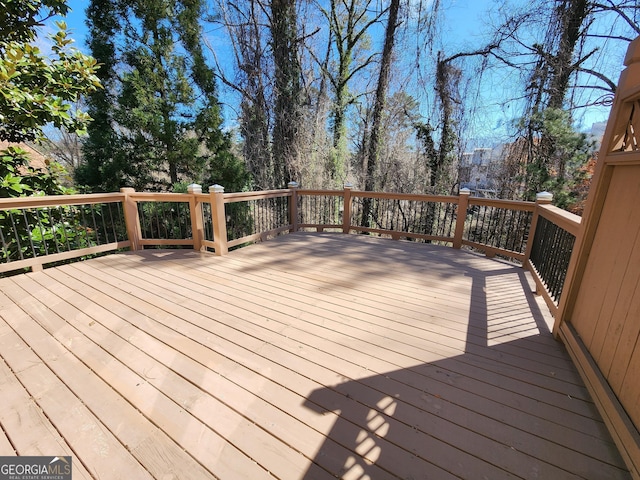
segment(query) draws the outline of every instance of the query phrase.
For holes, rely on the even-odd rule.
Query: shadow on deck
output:
[[[335,412],[338,417],[313,463],[329,467],[340,478],[453,478],[480,479],[513,478],[548,479],[582,478],[587,479],[630,478],[618,453],[583,389],[575,385],[567,387],[532,385],[507,366],[491,371],[476,358],[461,355],[456,357],[341,383],[314,391],[303,405],[319,414]],[[499,356],[514,349],[530,348],[529,342],[517,340],[491,349]],[[338,443],[351,451],[335,458]],[[316,479],[315,465],[304,478]]]
[[[333,411],[338,416],[305,479],[317,478],[316,465],[322,465],[341,478],[510,478],[629,478],[626,468],[562,345],[552,340],[550,329],[552,322],[545,305],[534,297],[530,281],[523,270],[508,263],[494,260],[490,269],[483,257],[478,264],[466,257],[479,257],[436,246],[415,247],[410,243],[391,242],[380,245],[379,240],[365,239],[352,243],[350,238],[339,237],[324,247],[322,242],[296,249],[296,240],[288,239],[290,252],[269,266],[286,269],[297,265],[322,264],[335,255],[335,242],[344,241],[339,250],[358,268],[339,270],[323,291],[329,294],[335,289],[351,289],[373,278],[386,278],[400,266],[421,275],[438,278],[442,283],[462,277],[470,279],[468,321],[463,354],[344,382],[318,389],[308,396],[304,405],[321,416]],[[420,343],[408,339],[415,324],[404,322],[395,334],[374,343],[376,347],[419,359],[413,348]],[[340,358],[358,363],[359,353],[356,347]],[[372,369],[371,358],[362,358],[361,366]],[[266,267],[258,261],[246,271]],[[455,304],[456,286],[452,286],[451,304]],[[442,347],[451,346],[450,339],[445,339]],[[335,448],[339,444],[349,452]]]

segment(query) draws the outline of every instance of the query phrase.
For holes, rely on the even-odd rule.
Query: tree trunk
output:
[[[291,180],[299,180],[300,173],[298,139],[298,132],[301,120],[301,69],[298,56],[297,21],[296,4],[295,0],[271,0],[271,25],[272,43],[275,68],[275,113],[273,135],[273,158],[277,183],[279,178],[283,187]]]
[[[551,61],[552,75],[550,83],[550,94],[548,108],[562,108],[568,88],[570,77],[576,67],[573,61],[573,55],[577,45],[581,38],[582,34],[581,28],[587,16],[588,10],[588,0],[566,0],[558,7],[557,14],[558,29],[560,28],[558,44],[556,48],[556,54],[552,56]]]
[[[375,177],[376,169],[381,147],[381,137],[382,122],[386,101],[386,95],[388,88],[391,68],[392,54],[395,38],[395,34],[398,23],[398,16],[400,4],[400,0],[391,0],[387,25],[385,33],[385,39],[382,56],[373,114],[371,132],[369,140],[368,151],[365,172],[365,191],[374,191],[376,186]],[[371,209],[371,199],[365,198],[363,202],[363,214],[361,222],[362,226],[368,226]]]

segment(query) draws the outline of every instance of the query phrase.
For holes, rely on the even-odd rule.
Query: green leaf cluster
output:
[[[17,197],[31,195],[48,195],[69,194],[75,192],[71,188],[65,187],[61,181],[61,177],[67,174],[64,168],[55,162],[48,162],[46,170],[36,169],[29,165],[29,153],[18,146],[11,146],[4,150],[0,151],[0,198]]]
[[[43,127],[49,124],[72,132],[83,133],[90,118],[86,113],[70,108],[82,95],[93,92],[101,86],[95,73],[98,68],[96,61],[71,47],[72,40],[67,36],[66,25],[62,22],[57,22],[58,32],[50,36],[52,43],[52,54],[46,55],[36,46],[28,42],[0,40],[0,133],[0,139],[12,142],[32,141],[41,137]]]
[[[34,40],[36,27],[41,26],[44,20],[54,15],[58,15],[65,16],[68,12],[69,8],[65,0],[0,0],[0,9],[3,13],[3,20],[0,24],[0,39],[7,43],[12,42],[26,43]]]
[[[71,211],[73,207],[59,207],[57,217],[50,209],[0,210],[0,230],[3,240],[0,258],[1,262],[14,261],[55,252],[62,246],[65,250],[73,246],[79,249],[90,241],[91,233],[81,225],[79,211]],[[59,178],[67,173],[57,162],[49,162],[44,170],[36,169],[29,164],[29,155],[27,151],[17,146],[11,146],[0,152],[0,198],[16,197],[36,195],[54,195],[76,193],[73,189],[65,187]]]
[[[584,173],[583,168],[595,153],[595,142],[589,139],[586,134],[576,131],[572,124],[570,114],[562,109],[549,108],[535,114],[529,120],[529,127],[536,137],[532,147],[532,160],[526,166],[526,174],[527,199],[534,199],[537,192],[547,191],[554,194],[554,204],[565,209],[576,201],[576,185],[584,181]]]
[[[58,31],[51,35],[51,53],[47,55],[33,44],[37,28],[47,16],[67,14],[68,8],[65,0],[0,0],[4,16],[0,29],[0,139],[13,143],[41,139],[43,129],[47,124],[79,133],[84,131],[90,119],[86,113],[72,109],[71,105],[81,96],[97,90],[101,85],[95,73],[99,69],[96,60],[71,47],[72,40],[68,37],[65,22],[57,22]],[[11,197],[38,194],[50,195],[68,193],[68,189],[60,183],[60,178],[67,173],[55,162],[48,163],[46,171],[30,167],[28,152],[16,146],[11,146],[0,152],[0,197]]]

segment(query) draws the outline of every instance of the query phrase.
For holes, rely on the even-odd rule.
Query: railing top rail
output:
[[[224,202],[227,203],[255,200],[280,197],[288,197],[293,195],[292,190],[286,189],[280,189],[278,190],[274,190],[250,192],[242,192],[224,193]]]
[[[456,196],[435,195],[425,194],[413,194],[393,193],[381,192],[359,191],[351,191],[351,196],[356,197],[386,199],[410,200],[421,201],[439,202],[446,203],[458,203],[460,197]]]
[[[161,192],[136,192],[132,193],[127,193],[129,197],[136,201],[147,202],[159,201],[164,202],[189,202],[192,197],[192,194],[181,193]]]
[[[334,190],[312,189],[297,189],[298,195],[314,195],[321,196],[319,195],[332,196],[340,196],[344,195],[344,190]]]
[[[535,202],[524,201],[514,200],[492,199],[477,197],[469,196],[469,205],[491,206],[501,208],[508,208],[517,210],[534,211],[536,204]]]
[[[565,230],[575,236],[577,235],[582,219],[581,217],[572,213],[552,205],[540,205],[539,215],[551,221],[559,227]]]
[[[120,202],[126,197],[121,193],[106,193],[104,194],[83,194],[65,195],[39,196],[12,198],[4,198],[0,199],[0,210],[26,208],[49,207],[65,205],[77,205]]]

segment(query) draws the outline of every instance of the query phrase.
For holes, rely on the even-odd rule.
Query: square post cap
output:
[[[209,192],[212,193],[224,193],[224,187],[220,185],[216,184],[213,185],[209,187]]]
[[[553,199],[553,194],[549,192],[544,191],[536,194],[536,201],[540,203],[551,203]]]

